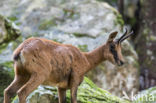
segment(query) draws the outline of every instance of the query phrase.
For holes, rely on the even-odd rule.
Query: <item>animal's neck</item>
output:
[[[90,65],[90,66],[87,71],[88,71],[93,68],[94,68],[103,61],[106,59],[104,59],[105,45],[103,45],[90,52],[85,53],[85,55]]]

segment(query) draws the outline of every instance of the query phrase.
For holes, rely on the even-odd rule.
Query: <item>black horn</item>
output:
[[[129,33],[128,34],[128,35],[123,37],[120,41],[121,42],[128,38],[129,37],[133,34],[135,33],[132,31]]]
[[[125,32],[117,41],[119,44],[122,39],[127,33],[127,29],[126,27]]]

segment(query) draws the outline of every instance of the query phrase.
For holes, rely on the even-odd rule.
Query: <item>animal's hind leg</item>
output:
[[[11,98],[14,97],[18,90],[26,83],[29,78],[29,75],[26,74],[26,72],[23,79],[23,75],[20,74],[19,70],[23,70],[23,68],[20,68],[16,66],[16,63],[14,66],[15,76],[13,81],[4,91],[4,99],[3,103],[11,103]]]
[[[19,103],[26,103],[26,99],[29,94],[34,90],[45,80],[45,76],[39,73],[40,74],[36,73],[32,73],[29,80],[28,81],[24,86],[20,88],[20,91],[19,89],[17,93],[19,98]]]
[[[24,83],[25,85],[26,79],[23,79],[21,76],[17,75],[16,75],[12,83],[5,89],[4,94],[4,103],[11,103],[11,98],[15,96],[16,93],[20,88],[21,87],[23,86]]]

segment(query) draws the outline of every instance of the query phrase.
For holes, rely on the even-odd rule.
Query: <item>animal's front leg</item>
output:
[[[78,90],[78,87],[81,83],[83,81],[83,75],[81,75],[79,74],[79,71],[76,71],[76,70],[80,70],[79,68],[75,68],[72,73],[71,75],[71,78],[70,78],[70,93],[71,93],[71,103],[77,103],[77,90]],[[75,70],[75,71],[74,71]]]
[[[73,86],[70,90],[71,94],[71,103],[77,103],[77,95],[78,85]]]
[[[58,86],[58,91],[59,99],[59,103],[66,103],[66,89],[60,88]]]

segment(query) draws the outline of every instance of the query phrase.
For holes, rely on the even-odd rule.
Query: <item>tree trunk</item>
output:
[[[136,30],[137,35],[135,39],[134,38],[135,43],[135,47],[138,53],[140,66],[141,70],[140,77],[140,90],[155,86],[156,86],[156,4],[156,0],[140,0],[141,5],[141,9],[139,13],[139,18],[138,25],[139,27],[137,31]]]
[[[124,19],[124,0],[118,0],[117,4],[118,2],[118,10],[121,14],[123,17]]]

